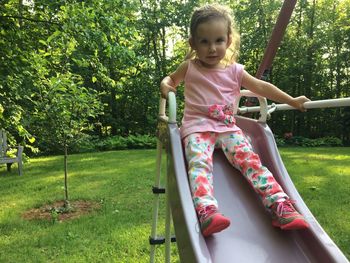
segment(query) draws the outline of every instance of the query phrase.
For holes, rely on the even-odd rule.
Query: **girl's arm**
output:
[[[305,102],[310,101],[307,97],[303,96],[296,97],[294,98],[289,95],[278,88],[272,84],[258,79],[252,76],[248,72],[244,71],[242,79],[242,86],[246,88],[256,94],[267,98],[276,102],[289,104],[289,105],[302,111],[306,111],[303,105]]]
[[[188,67],[188,61],[183,61],[180,65],[176,70],[176,71],[167,76],[162,80],[160,85],[161,95],[163,98],[167,98],[168,93],[171,91],[176,92],[176,87],[184,80]]]

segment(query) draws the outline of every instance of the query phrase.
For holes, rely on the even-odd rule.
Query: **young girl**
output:
[[[194,204],[200,223],[202,234],[208,236],[227,228],[231,221],[219,212],[217,201],[213,195],[213,172],[212,155],[215,147],[221,147],[230,163],[244,175],[261,198],[265,207],[272,212],[272,225],[284,229],[298,229],[307,228],[308,224],[302,215],[295,210],[293,203],[277,182],[269,170],[261,164],[259,156],[253,152],[251,145],[239,127],[235,126],[235,119],[233,113],[233,106],[242,86],[259,95],[281,103],[286,103],[304,112],[303,103],[310,100],[303,96],[294,98],[280,90],[276,86],[258,79],[246,72],[243,66],[235,62],[239,43],[239,35],[234,29],[233,21],[228,8],[218,5],[206,5],[194,11],[191,19],[189,45],[190,43],[191,51],[186,60],[176,70],[161,81],[161,94],[165,99],[169,91],[176,91],[176,87],[184,80],[185,86],[185,104],[184,115],[180,131],[188,164],[188,173]]]

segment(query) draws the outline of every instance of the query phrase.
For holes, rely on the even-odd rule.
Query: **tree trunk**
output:
[[[304,70],[304,82],[303,89],[301,95],[303,94],[309,98],[312,98],[312,88],[314,84],[314,77],[313,79],[315,68],[314,54],[315,52],[314,34],[315,26],[315,20],[316,0],[312,0],[312,4],[309,8],[309,26],[307,34],[310,43],[306,51],[306,62]],[[308,136],[313,122],[311,114],[304,115],[306,114],[299,114],[300,118],[300,122],[298,126],[300,127],[299,131],[301,136]]]
[[[118,125],[120,129],[120,125],[121,127],[118,117],[118,108],[116,98],[116,90],[113,88],[111,88],[110,91],[110,101],[109,103],[112,117],[113,123],[111,123],[111,135],[117,135],[118,133]]]
[[[67,146],[65,143],[64,150],[64,181],[65,197],[65,207],[69,207],[68,189],[68,174],[67,163],[68,153]]]
[[[23,15],[23,0],[18,0],[18,8],[19,18],[20,16],[19,20],[19,24],[22,29],[23,23],[22,18],[21,18]]]

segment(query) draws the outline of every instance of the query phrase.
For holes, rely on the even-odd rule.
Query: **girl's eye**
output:
[[[224,39],[222,38],[220,38],[216,40],[218,41],[216,42],[220,43],[224,42]]]
[[[209,42],[205,39],[203,39],[199,42],[203,44],[205,44]]]

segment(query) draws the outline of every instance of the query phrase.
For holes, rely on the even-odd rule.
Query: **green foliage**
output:
[[[333,147],[338,146],[342,146],[342,142],[339,138],[333,137],[327,137],[323,138],[317,139],[320,140],[319,145],[322,146],[331,146]]]
[[[104,151],[105,150],[113,150],[134,149],[152,149],[156,148],[156,145],[157,141],[155,137],[147,135],[131,135],[127,137],[115,136],[109,137],[105,139],[98,140],[96,143],[96,150]]]
[[[52,141],[52,135],[57,132],[53,126],[47,125],[44,132],[37,120],[43,120],[45,114],[38,98],[60,93],[45,94],[59,84],[74,89],[84,88],[84,94],[91,94],[102,106],[101,113],[88,118],[89,126],[93,128],[93,135],[103,138],[107,136],[124,136],[143,134],[154,135],[158,112],[160,80],[175,69],[183,59],[187,49],[189,19],[194,7],[204,2],[199,0],[183,1],[149,0],[141,1],[101,0],[83,1],[33,1],[3,1],[0,7],[0,126],[13,135],[14,140],[26,146],[27,152],[43,145],[49,145]],[[325,1],[298,1],[281,46],[274,61],[272,70],[268,80],[293,96],[305,94],[313,100],[350,96],[349,54],[350,34],[348,23],[350,17],[349,0]],[[252,75],[256,72],[281,7],[282,1],[253,1],[242,0],[225,2],[234,12],[241,36],[241,55],[239,60]],[[269,124],[274,132],[282,134],[287,130],[304,137],[319,137],[334,136],[349,144],[349,113],[344,109],[328,109],[323,111],[314,110],[303,113],[290,112],[274,113]],[[178,92],[179,117],[182,117],[183,96],[181,87]]]
[[[280,146],[285,146],[286,144],[285,139],[284,139],[277,135],[274,135],[275,143],[276,141],[277,146],[282,147]]]
[[[89,118],[95,117],[99,109],[99,104],[94,93],[81,86],[80,80],[71,74],[63,75],[59,75],[43,81],[46,85],[39,87],[41,91],[36,98],[33,98],[33,103],[35,104],[36,112],[34,112],[32,121],[37,133],[43,138],[49,139],[47,143],[56,146],[58,145],[62,147],[69,146],[83,134],[83,132],[92,128],[89,122]]]
[[[294,136],[291,138],[285,139],[278,136],[275,136],[276,144],[279,146],[291,146],[312,147],[336,147],[343,146],[342,142],[339,138],[333,137],[325,137],[313,139],[307,138],[300,136]]]
[[[121,150],[130,149],[156,149],[157,141],[156,137],[148,135],[130,135],[126,137],[116,135],[103,138],[99,138],[98,136],[93,136],[86,134],[82,134],[75,140],[74,140],[70,146],[70,153],[79,153],[101,151]],[[47,144],[46,142],[38,145],[42,150],[39,155],[45,155],[59,154],[62,152],[60,148],[55,147],[51,144]]]
[[[127,144],[129,149],[145,149],[156,148],[156,142],[157,144],[156,138],[148,135],[138,136],[130,135],[132,136],[127,137]]]
[[[128,145],[127,143],[127,139],[125,137],[117,136],[112,136],[114,137],[110,137],[101,140],[96,143],[96,147],[97,149],[102,151],[109,150],[120,150],[127,149]]]

